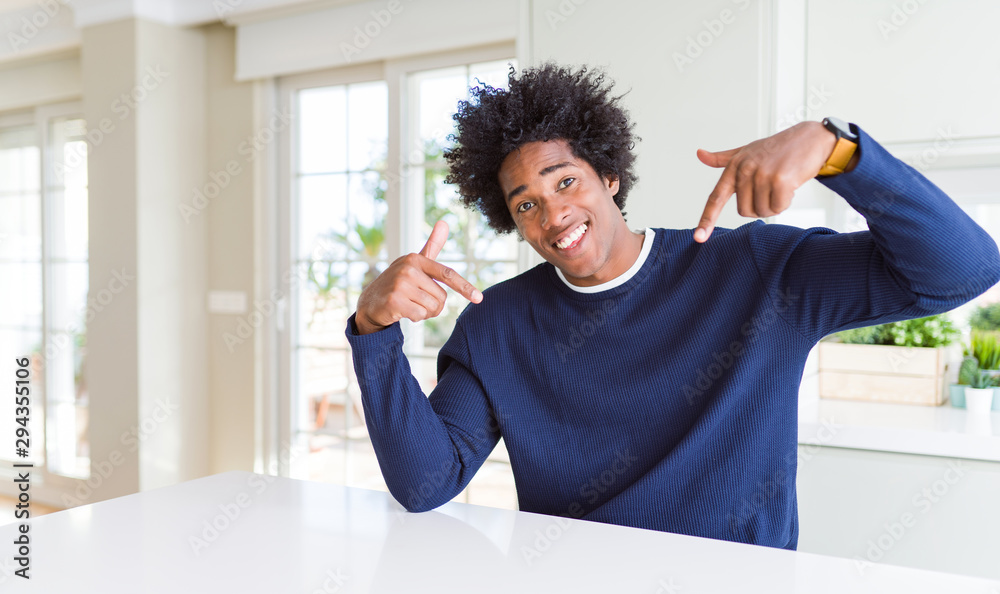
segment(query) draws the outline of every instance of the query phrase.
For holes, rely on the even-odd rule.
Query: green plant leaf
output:
[[[974,357],[969,356],[962,359],[958,377],[958,384],[963,385],[970,385],[974,380],[975,376],[979,374],[980,370],[978,360]]]
[[[969,319],[969,325],[973,330],[994,331],[1000,330],[1000,302],[983,306],[979,306],[972,314]]]
[[[968,354],[975,358],[982,369],[993,370],[1000,368],[1000,332],[990,331],[974,330],[971,334],[970,339],[970,344],[967,349]]]
[[[835,335],[843,342],[849,344],[871,344],[934,348],[951,344],[961,335],[944,313],[932,316],[901,321],[885,324],[858,328],[840,332]]]

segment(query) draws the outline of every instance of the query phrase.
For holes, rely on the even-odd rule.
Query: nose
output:
[[[567,201],[556,198],[552,198],[544,201],[540,208],[542,208],[541,225],[543,229],[548,230],[554,227],[558,228],[564,225],[564,222],[571,216],[571,207]]]

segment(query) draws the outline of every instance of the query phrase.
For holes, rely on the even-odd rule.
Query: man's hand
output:
[[[776,215],[789,207],[795,190],[809,180],[816,176],[831,154],[837,138],[818,121],[803,122],[767,138],[758,140],[742,147],[714,153],[700,148],[697,155],[702,162],[712,167],[725,168],[709,198],[694,235],[694,241],[703,242],[708,239],[723,208],[733,194],[737,194],[737,211],[743,217],[763,217]],[[856,152],[846,170],[852,169],[858,157]]]
[[[448,224],[439,220],[435,225],[426,244],[419,253],[412,253],[397,259],[360,294],[355,322],[360,335],[368,334],[382,329],[406,317],[415,322],[438,316],[444,308],[447,295],[444,289],[434,281],[440,281],[474,303],[481,303],[483,296],[475,287],[452,269],[435,261],[448,236]]]

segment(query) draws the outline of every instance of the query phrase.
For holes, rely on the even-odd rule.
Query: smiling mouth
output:
[[[553,244],[555,247],[561,250],[566,250],[576,246],[585,234],[588,228],[587,223],[583,223],[575,229],[567,236]]]

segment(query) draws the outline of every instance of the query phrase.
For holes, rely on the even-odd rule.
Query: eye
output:
[[[566,178],[560,181],[559,185],[560,189],[563,188],[567,187],[572,184],[575,180],[575,178],[569,177]]]
[[[522,203],[518,205],[517,209],[516,209],[518,213],[523,213],[530,209],[533,205],[532,203],[528,202],[522,202]]]

